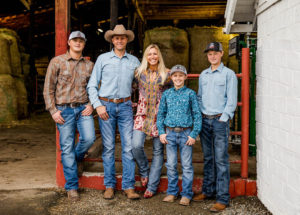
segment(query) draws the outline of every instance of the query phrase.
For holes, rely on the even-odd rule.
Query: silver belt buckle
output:
[[[182,129],[178,127],[175,127],[174,130],[174,132],[178,133],[182,131]]]
[[[114,104],[115,102],[116,104],[118,99],[114,98],[113,100]]]

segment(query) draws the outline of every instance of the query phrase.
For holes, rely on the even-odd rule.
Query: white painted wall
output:
[[[300,0],[281,0],[260,14],[259,13],[257,23],[258,29],[257,62],[257,94],[256,98],[257,142],[257,175],[258,197],[273,214],[294,215],[300,214]]]

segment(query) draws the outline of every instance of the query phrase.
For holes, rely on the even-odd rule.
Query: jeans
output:
[[[173,195],[177,196],[179,192],[178,181],[177,158],[177,148],[179,148],[181,160],[182,170],[182,192],[179,194],[183,197],[187,197],[189,199],[191,199],[193,195],[192,186],[193,182],[193,178],[194,172],[192,164],[192,153],[193,147],[186,144],[189,135],[192,129],[187,129],[180,132],[176,132],[171,130],[167,128],[167,137],[168,144],[166,144],[167,158],[167,164],[166,162],[168,180],[168,184],[167,195]]]
[[[229,119],[227,122],[223,122],[219,121],[219,118],[211,119],[203,118],[202,129],[200,135],[203,153],[204,153],[204,177],[202,190],[203,194],[210,197],[216,195],[216,201],[222,204],[228,205],[230,198],[229,192],[230,174],[229,161],[228,148],[229,126]]]
[[[164,146],[160,141],[159,137],[153,137],[153,153],[151,166],[150,173],[149,172],[149,166],[147,158],[144,149],[144,144],[146,136],[147,135],[143,132],[138,130],[134,130],[133,132],[132,147],[132,151],[134,159],[135,159],[139,169],[140,175],[145,178],[145,177],[149,177],[149,181],[147,187],[147,189],[153,193],[155,193],[159,184],[160,180],[161,172],[164,160]]]
[[[103,157],[104,175],[104,185],[108,188],[115,188],[116,183],[115,170],[115,134],[117,124],[121,138],[122,154],[122,164],[123,168],[122,179],[122,189],[125,190],[130,189],[134,189],[135,179],[135,164],[132,153],[132,149],[131,145],[133,125],[133,121],[132,102],[130,101],[125,102],[117,104],[112,102],[108,102],[101,100],[102,104],[106,106],[106,110],[110,118],[106,121],[99,118],[99,122],[102,139],[103,148],[102,159]]]
[[[94,142],[96,138],[95,135],[94,121],[92,115],[88,116],[82,116],[81,113],[85,108],[85,105],[81,105],[80,107],[73,108],[66,106],[57,106],[57,109],[61,111],[61,116],[64,118],[65,122],[63,125],[57,123],[57,127],[59,131],[60,135],[60,139],[61,157],[63,166],[64,176],[66,180],[65,189],[67,190],[78,189],[77,163],[83,160],[85,154]],[[79,141],[75,146],[75,132],[77,128],[79,135]]]

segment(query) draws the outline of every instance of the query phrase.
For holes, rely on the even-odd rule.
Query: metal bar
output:
[[[199,78],[200,74],[189,74],[187,75],[188,79]],[[239,73],[235,75],[239,78],[242,78],[242,74],[240,73]]]
[[[249,141],[249,76],[250,54],[250,49],[248,48],[242,48],[242,85],[241,83],[242,87],[241,89],[242,93],[242,98],[243,107],[241,111],[242,111],[242,124],[241,151],[241,161],[242,159],[241,168],[241,177],[243,178],[247,178],[248,176],[248,163]]]

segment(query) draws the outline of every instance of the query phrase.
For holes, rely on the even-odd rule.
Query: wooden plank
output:
[[[226,5],[226,0],[190,0],[138,0],[139,4],[141,5],[143,4],[148,6],[151,5],[162,5],[160,6],[167,5],[191,5],[189,4],[198,5],[216,4],[222,4]]]

